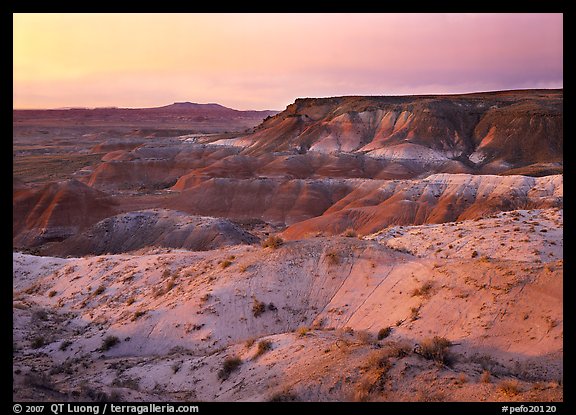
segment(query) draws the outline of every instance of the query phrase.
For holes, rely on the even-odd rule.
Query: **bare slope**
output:
[[[60,241],[80,231],[98,221],[115,213],[115,202],[106,194],[90,187],[76,180],[68,180],[55,182],[39,187],[15,187],[13,195],[13,242],[15,247],[22,246],[33,246],[52,241]]]
[[[142,251],[140,256],[118,255],[63,260],[14,254],[14,337],[15,399],[63,399],[68,393],[89,400],[103,394],[131,400],[381,400],[562,401],[562,235],[562,211],[550,209],[515,211],[479,221],[460,222],[462,237],[449,227],[413,227],[402,233],[400,246],[383,233],[371,242],[354,238],[315,238],[287,243],[277,249],[243,246],[194,253],[162,250]],[[435,335],[454,343],[444,347],[442,356],[428,357],[423,350]],[[538,239],[517,240],[514,228],[535,223]],[[508,245],[529,253],[543,244],[551,246],[536,262],[532,255],[509,255]],[[448,253],[430,254],[417,244],[424,237]],[[504,244],[483,248],[481,237],[497,235]],[[481,253],[475,257],[460,245],[466,242],[470,248],[477,242]],[[238,368],[224,361],[235,356],[240,359]],[[460,254],[449,255],[448,243]]]
[[[283,234],[288,239],[301,238],[318,233],[331,234],[339,234],[349,228],[363,234],[370,234],[391,225],[404,225],[447,222],[459,220],[480,218],[497,212],[523,208],[561,207],[563,200],[563,179],[561,175],[541,177],[452,174],[438,174],[419,180],[375,181],[366,181],[325,211],[321,216],[297,223],[289,227]]]

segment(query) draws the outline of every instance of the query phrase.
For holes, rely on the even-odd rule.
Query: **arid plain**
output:
[[[15,110],[13,117],[13,397],[20,401],[115,401],[563,401],[563,90],[504,91],[457,95],[415,96],[356,96],[298,99],[283,111],[237,111],[214,104],[181,103],[150,109],[117,109]]]

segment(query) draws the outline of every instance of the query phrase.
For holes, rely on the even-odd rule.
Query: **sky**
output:
[[[563,14],[469,14],[389,14],[383,13],[239,14],[45,14],[13,14],[13,108],[101,107],[154,107],[181,101],[204,103],[214,102],[236,109],[283,109],[298,97],[322,97],[346,95],[407,95],[460,93],[509,89],[563,88]]]

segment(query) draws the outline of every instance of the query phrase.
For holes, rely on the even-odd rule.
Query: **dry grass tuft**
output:
[[[266,248],[269,247],[273,249],[277,249],[278,248],[284,243],[283,239],[277,236],[269,236],[267,239],[262,242],[262,247]]]
[[[228,379],[231,374],[239,368],[243,361],[237,356],[233,356],[231,357],[227,357],[224,361],[222,367],[218,373],[218,378],[224,381],[224,380]]]
[[[269,340],[263,340],[258,343],[257,351],[254,357],[257,358],[259,357],[268,351],[272,349],[272,342]]]
[[[425,281],[420,287],[413,290],[411,294],[411,296],[417,296],[428,297],[433,287],[433,282],[431,281]]]
[[[448,364],[450,359],[448,348],[453,344],[449,340],[443,337],[434,336],[433,338],[428,338],[421,341],[420,346],[417,350],[421,356],[423,356],[425,359],[432,360],[438,363],[444,364]]]
[[[518,380],[503,380],[498,386],[498,390],[508,396],[513,396],[518,395],[521,391]]]

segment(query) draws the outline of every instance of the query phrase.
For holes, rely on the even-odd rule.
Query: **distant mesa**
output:
[[[232,108],[228,108],[216,103],[208,103],[204,104],[185,101],[187,102],[175,102],[169,105],[160,107],[158,108],[167,109],[180,109],[184,110],[189,109],[222,109],[229,110]]]
[[[355,153],[381,158],[440,162],[444,160],[455,160],[484,174],[498,174],[510,169],[541,163],[563,162],[563,89],[547,90],[521,90],[452,95],[394,96],[348,96],[325,98],[300,98],[280,113],[267,119],[252,133],[239,138],[245,145],[245,154],[262,154],[281,151],[312,151],[325,153],[344,152]]]

